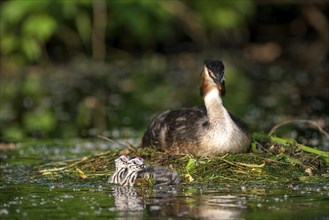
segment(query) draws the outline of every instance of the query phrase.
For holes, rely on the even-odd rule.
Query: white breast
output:
[[[199,147],[202,148],[199,155],[221,154],[230,152],[231,153],[243,152],[245,147],[244,144],[245,140],[241,140],[246,136],[235,123],[232,119],[225,107],[223,106],[221,97],[218,94],[218,90],[211,90],[205,97],[205,103],[209,120],[210,126],[208,130],[205,133],[201,142],[203,144]]]

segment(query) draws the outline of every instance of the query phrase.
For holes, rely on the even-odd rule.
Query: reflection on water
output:
[[[298,186],[291,188],[280,188],[276,189],[259,187],[227,188],[203,186],[147,187],[128,187],[76,182],[74,184],[61,182],[46,183],[25,180],[17,183],[1,183],[0,192],[0,219],[51,219],[55,218],[72,219],[84,218],[89,219],[99,218],[132,219],[222,219],[264,219],[264,215],[272,219],[328,219],[329,184],[320,185]]]
[[[327,219],[329,215],[326,210],[328,207],[327,203],[329,198],[329,186],[326,185],[319,188],[312,188],[306,187],[302,189],[298,187],[291,189],[278,189],[252,188],[247,191],[245,187],[233,190],[225,188],[216,190],[199,187],[184,187],[171,186],[152,188],[132,188],[120,186],[112,186],[110,195],[115,201],[115,206],[108,209],[116,214],[116,219],[127,219],[156,218],[154,217],[189,219],[193,218],[202,219],[264,219],[264,215],[271,219],[280,219],[284,218],[293,219],[297,219],[303,217],[311,219]]]
[[[143,198],[139,195],[137,190],[136,189],[132,187],[120,186],[114,186],[113,188],[113,195],[115,199],[115,205],[117,210],[122,211],[139,211],[144,209],[144,205]]]
[[[200,212],[200,217],[204,217],[208,219],[215,219],[219,217],[223,219],[237,219],[241,214],[243,210],[247,208],[246,203],[244,199],[237,196],[228,195],[225,195],[221,196],[206,196],[203,198],[204,204],[199,208]]]
[[[190,217],[194,217],[208,219],[218,219],[220,215],[222,219],[234,219],[239,216],[242,210],[237,204],[239,199],[237,196],[207,196],[197,193],[192,193],[188,191],[184,192],[182,191],[178,192],[175,190],[169,191],[165,190],[155,190],[155,196],[149,196],[147,200],[148,204],[146,208],[152,216],[167,216]],[[211,203],[209,199],[214,200]],[[222,200],[222,202],[218,201]]]
[[[207,219],[237,219],[243,211],[247,208],[245,199],[237,196],[229,195],[216,195],[212,196],[208,195],[194,195],[189,192],[184,193],[183,191],[178,192],[177,186],[169,186],[152,189],[137,188],[120,186],[113,186],[110,196],[115,198],[115,208],[109,209],[112,211],[118,211],[117,217],[121,219],[126,217],[135,219],[143,216],[145,210],[149,216],[159,216],[166,217],[170,216],[185,217],[193,217]]]
[[[141,219],[143,215],[144,205],[144,200],[140,193],[142,193],[133,187],[123,186],[113,186],[113,191],[111,191],[110,197],[114,197],[115,203],[115,207],[112,207],[108,210],[113,211],[118,211],[118,213],[116,217],[118,219],[126,218],[133,219]]]

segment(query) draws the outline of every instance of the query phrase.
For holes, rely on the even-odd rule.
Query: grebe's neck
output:
[[[207,111],[207,114],[209,118],[209,122],[212,124],[213,124],[219,121],[228,114],[224,106],[223,105],[219,90],[216,88],[214,88],[207,92],[208,93],[204,96],[204,100]]]
[[[222,105],[222,100],[220,96],[220,94],[218,90],[219,89],[212,88],[214,89],[212,89],[205,95],[204,100],[207,107],[207,104],[216,104],[214,103],[221,105]]]

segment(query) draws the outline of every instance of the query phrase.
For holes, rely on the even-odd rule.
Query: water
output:
[[[61,218],[69,219],[92,218],[110,218],[115,217],[119,219],[139,219],[143,218],[147,219],[160,216],[164,219],[175,218],[189,219],[193,218],[212,219],[328,219],[328,205],[329,191],[328,187],[304,187],[296,189],[273,189],[255,188],[251,190],[232,190],[216,188],[202,187],[159,189],[151,189],[116,187],[97,185],[49,185],[27,182],[27,183],[4,185],[1,189],[1,205],[0,212],[2,219],[38,219]]]
[[[163,187],[141,187],[129,188],[105,184],[106,179],[98,181],[76,179],[53,181],[42,178],[33,178],[34,166],[49,161],[82,156],[91,153],[100,152],[108,147],[99,142],[94,144],[87,143],[78,140],[70,143],[44,144],[36,143],[29,146],[17,146],[10,150],[1,151],[0,219],[52,219],[56,218],[71,219],[107,219],[111,218],[120,219],[320,219],[329,219],[329,183],[323,184],[288,185],[275,186],[271,185],[250,185],[243,183],[239,186],[200,185],[196,186],[182,185],[174,187],[169,186]]]

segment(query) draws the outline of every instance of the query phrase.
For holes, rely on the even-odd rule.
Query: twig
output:
[[[219,157],[215,159],[218,159],[230,165],[235,166],[241,168],[245,167],[250,168],[262,168],[265,164],[266,163],[260,164],[250,164],[238,162],[234,162],[227,160],[222,157]]]
[[[269,135],[271,136],[278,128],[283,126],[287,124],[296,123],[306,123],[311,125],[317,128],[319,131],[321,133],[327,138],[329,139],[329,133],[327,132],[323,129],[315,122],[311,120],[305,120],[299,119],[297,120],[291,120],[285,121],[276,125],[272,128],[268,134]]]
[[[273,153],[261,145],[258,141],[254,140],[252,143],[252,152],[257,153],[258,152],[257,148],[256,144],[257,145],[263,150],[270,154],[274,154]]]
[[[65,165],[71,162],[73,162],[81,160],[80,158],[76,158],[74,159],[69,159],[60,161],[56,161],[41,165],[37,166],[37,168],[41,168],[50,166],[54,166]]]
[[[104,136],[100,135],[95,136],[97,137],[104,140],[111,142],[115,144],[117,144],[123,147],[125,147],[127,146],[115,140],[113,140]]]
[[[125,139],[125,143],[126,145],[123,144],[115,140],[113,140],[109,138],[105,137],[101,135],[97,135],[97,137],[110,142],[117,144],[123,147],[127,148],[132,151],[135,152],[137,151],[136,147],[135,147],[130,143],[126,140]]]
[[[125,139],[126,146],[131,150],[134,152],[138,151],[137,150],[133,145],[126,140]]]
[[[40,170],[39,172],[43,173],[46,172],[50,172],[61,171],[75,166],[83,162],[84,162],[90,158],[91,157],[84,157],[78,161],[75,162],[69,165],[63,167],[55,168]]]

